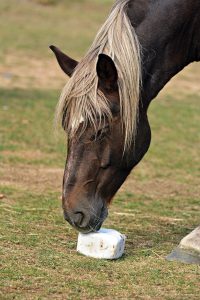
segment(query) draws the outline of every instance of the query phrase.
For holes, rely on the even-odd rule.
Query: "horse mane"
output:
[[[129,0],[118,0],[113,6],[109,16],[97,34],[95,39],[84,58],[77,66],[72,76],[67,83],[62,91],[56,112],[56,122],[62,119],[64,128],[68,133],[69,137],[73,137],[80,126],[80,123],[83,122],[82,133],[88,124],[92,124],[97,131],[102,119],[108,118],[111,122],[112,118],[112,114],[110,110],[109,102],[101,91],[98,90],[98,77],[96,71],[96,66],[99,54],[103,53],[109,55],[114,61],[118,74],[118,85],[120,100],[120,111],[124,135],[124,149],[127,149],[132,143],[136,134],[138,114],[140,85],[141,83],[141,70],[140,47],[138,39],[127,15],[126,9]]]

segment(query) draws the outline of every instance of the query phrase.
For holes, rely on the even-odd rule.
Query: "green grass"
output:
[[[0,136],[0,150],[11,153],[8,156],[1,155],[2,162],[6,163],[20,163],[25,162],[28,164],[33,164],[56,165],[61,166],[60,161],[66,151],[66,138],[65,134],[58,134],[54,131],[53,122],[55,108],[59,95],[58,91],[45,92],[38,90],[10,90],[0,89],[0,100],[1,112],[0,125],[2,129]],[[27,159],[23,154],[19,156],[19,153],[25,151],[32,151],[33,155],[30,160],[30,155]],[[41,154],[38,159],[34,157],[34,151],[39,150]]]
[[[0,45],[0,57],[3,62],[4,55],[9,53],[14,54],[21,53],[27,56],[42,57],[47,57],[48,53],[48,46],[52,44],[58,45],[70,53],[74,53],[75,56],[81,56],[85,51],[95,34],[100,24],[106,17],[113,2],[112,0],[106,0],[102,1],[92,0],[67,1],[69,0],[55,1],[57,5],[44,6],[36,3],[40,1],[21,1],[19,6],[17,0],[1,0],[0,5],[0,16],[1,38],[2,42]],[[51,55],[49,50],[49,56]]]
[[[165,258],[184,236],[199,224],[199,185],[199,173],[200,109],[199,105],[200,97],[198,93],[178,92],[162,94],[150,107],[149,116],[152,129],[152,143],[149,152],[132,173],[122,189],[116,195],[104,226],[116,229],[127,235],[125,255],[120,260],[114,261],[95,260],[76,254],[77,233],[63,219],[60,200],[62,177],[66,156],[66,138],[64,133],[59,132],[56,138],[53,129],[53,114],[60,91],[48,89],[35,89],[30,85],[25,89],[0,87],[0,194],[5,195],[0,201],[0,299],[130,299],[175,300],[199,299],[199,283],[200,267],[165,261]],[[47,46],[52,43],[60,45],[75,57],[81,56],[89,45],[99,25],[105,17],[112,1],[93,0],[75,1],[60,1],[44,0],[24,1],[0,0],[0,19],[2,43],[0,45],[0,63],[4,67],[4,56],[14,54],[18,57],[27,56],[30,60],[32,56],[42,62],[48,57]]]
[[[45,298],[52,299],[56,298],[61,299],[67,295],[69,299],[188,299],[195,299],[199,289],[199,267],[166,262],[165,257],[184,235],[191,231],[199,223],[199,214],[197,209],[199,201],[199,196],[193,194],[196,182],[195,176],[199,169],[197,162],[198,144],[199,140],[190,135],[190,130],[197,137],[199,133],[199,123],[195,122],[199,115],[198,96],[194,96],[190,99],[184,98],[180,101],[167,97],[157,100],[152,106],[149,113],[153,131],[153,139],[151,148],[144,160],[131,176],[135,181],[135,185],[140,184],[146,185],[150,180],[166,180],[180,185],[174,194],[167,193],[162,195],[162,185],[161,192],[157,197],[152,195],[150,190],[144,190],[140,193],[135,191],[130,180],[126,192],[121,191],[116,196],[110,211],[110,216],[104,225],[119,230],[127,235],[126,251],[124,257],[117,261],[99,261],[81,256],[76,253],[76,245],[77,233],[64,222],[59,198],[60,189],[45,184],[42,192],[35,187],[31,189],[28,183],[16,185],[8,184],[1,185],[1,193],[6,196],[1,202],[0,208],[1,240],[1,289],[2,297],[6,299],[41,299]],[[24,168],[24,176],[26,176],[26,168],[62,168],[65,160],[65,143],[62,135],[56,142],[52,130],[52,118],[58,92],[53,91],[7,90],[1,89],[0,93],[1,147],[1,164],[4,171],[11,165],[16,171],[20,168]],[[42,155],[38,161],[34,154],[40,148]],[[33,153],[33,158],[26,158],[25,152]],[[24,118],[28,120],[28,124],[21,124]],[[182,187],[188,190],[187,194],[183,193]],[[171,124],[178,120],[177,127]],[[51,180],[49,174],[46,181]],[[3,171],[2,177],[6,176]],[[29,179],[31,183],[31,173]]]

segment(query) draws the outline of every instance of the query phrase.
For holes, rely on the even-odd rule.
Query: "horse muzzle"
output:
[[[103,206],[100,210],[96,212],[93,208],[92,210],[86,209],[68,210],[64,210],[64,217],[67,222],[77,230],[80,232],[85,233],[94,232],[98,231],[101,227],[104,221],[108,215],[108,211],[107,207]]]

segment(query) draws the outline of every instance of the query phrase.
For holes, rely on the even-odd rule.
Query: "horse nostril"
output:
[[[76,212],[74,215],[74,222],[75,226],[81,227],[82,224],[84,219],[84,214],[81,212]]]

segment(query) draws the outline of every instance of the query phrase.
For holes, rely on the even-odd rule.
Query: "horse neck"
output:
[[[128,14],[131,22],[135,29],[142,47],[142,70],[143,78],[142,101],[147,107],[151,101],[165,85],[169,80],[191,62],[200,60],[200,20],[199,16],[200,10],[200,0],[164,0],[155,0],[151,1],[147,0],[143,0],[133,1],[135,0],[129,2]]]

